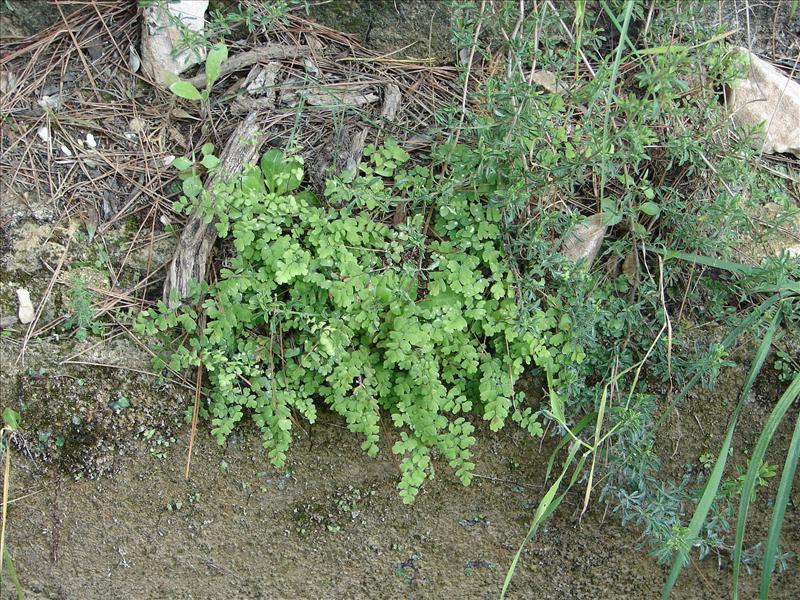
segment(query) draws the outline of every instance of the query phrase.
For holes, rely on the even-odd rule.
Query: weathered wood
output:
[[[395,117],[402,100],[402,95],[399,88],[396,84],[390,83],[385,86],[384,91],[384,100],[380,115],[381,119],[385,121],[392,121]],[[362,158],[365,143],[368,132],[368,128],[362,128],[358,133],[354,135],[351,143],[350,152],[345,163],[345,170],[356,170]]]
[[[178,290],[181,299],[188,295],[189,280],[201,281],[205,279],[209,259],[217,234],[214,223],[206,224],[202,216],[195,210],[190,215],[181,236],[165,280],[163,292],[164,301],[170,304],[171,290]],[[244,166],[255,161],[264,140],[264,134],[257,129],[257,111],[252,111],[239,125],[229,140],[220,157],[220,164],[214,176],[210,176],[206,181],[205,188],[212,193],[214,182],[219,178],[223,180],[230,175],[239,174]]]
[[[310,55],[310,48],[307,46],[291,46],[276,44],[268,44],[233,56],[222,63],[220,77],[258,62],[267,62],[271,60],[275,60],[304,57]],[[207,81],[205,71],[203,71],[189,81],[198,89],[205,87]]]

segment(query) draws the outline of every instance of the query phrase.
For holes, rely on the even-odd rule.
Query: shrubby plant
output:
[[[536,510],[528,540],[574,485],[585,485],[584,510],[594,489],[628,521],[641,525],[659,561],[674,561],[666,596],[691,551],[733,553],[735,566],[755,562],[756,551],[744,552],[738,523],[736,544],[729,541],[736,500],[742,522],[761,476],[763,452],[774,430],[768,429],[743,477],[724,477],[726,452],[706,456],[702,474],[666,482],[654,449],[655,431],[696,382],[711,388],[740,336],[768,332],[743,393],[758,375],[776,330],[797,324],[798,264],[784,255],[757,266],[740,264],[735,251],[756,236],[749,209],[770,200],[789,214],[794,201],[785,181],[753,166],[756,158],[747,138],[734,136],[720,107],[720,91],[744,72],[740,57],[723,42],[727,33],[697,26],[693,6],[612,0],[595,3],[548,3],[522,15],[518,3],[456,2],[454,42],[476,60],[461,62],[465,98],[437,112],[438,127],[449,142],[435,148],[428,164],[411,165],[407,154],[391,140],[367,149],[360,169],[329,181],[321,199],[303,187],[303,160],[271,149],[257,165],[207,193],[193,158],[178,159],[185,195],[174,206],[179,211],[199,210],[232,244],[217,282],[198,288],[193,303],[173,312],[163,306],[142,316],[139,329],[166,339],[161,362],[176,370],[202,364],[208,369],[209,401],[203,410],[221,443],[245,416],[259,424],[273,464],[283,466],[298,419],[314,420],[321,402],[343,416],[371,455],[378,451],[380,412],[390,417],[401,436],[392,450],[402,455],[400,492],[409,503],[433,471],[432,455],[442,454],[465,485],[471,478],[475,420],[481,418],[497,431],[510,417],[533,435],[541,435],[544,422],[560,438],[547,469],[566,454],[562,469]],[[591,270],[558,254],[559,242],[582,218],[599,213],[608,228],[601,255]],[[784,468],[764,560],[767,574],[784,561],[777,543],[793,470]],[[772,420],[780,422],[799,383],[790,363],[779,355],[775,367],[790,384]],[[685,338],[679,321],[725,325],[728,335]],[[526,370],[549,401],[542,405],[514,391],[517,380]],[[555,92],[533,84],[536,70],[548,70],[559,84]],[[217,169],[212,147],[203,147],[202,167]],[[796,463],[799,432],[785,464]],[[660,386],[670,386],[669,400],[655,395]],[[601,447],[608,462],[595,460]],[[575,35],[565,44],[565,27]]]
[[[303,160],[272,149],[240,176],[217,184],[212,193],[192,185],[174,207],[180,211],[199,210],[221,235],[232,239],[233,251],[215,284],[198,291],[207,322],[200,328],[196,310],[188,305],[173,313],[165,306],[142,313],[138,331],[172,340],[182,328],[184,344],[169,348],[157,364],[177,370],[203,364],[210,380],[209,401],[203,412],[212,422],[212,432],[221,444],[246,415],[260,427],[273,465],[283,467],[298,417],[315,422],[319,401],[344,417],[350,430],[363,436],[362,448],[371,455],[378,453],[381,411],[385,410],[401,434],[392,451],[402,455],[400,493],[406,503],[413,500],[425,479],[434,476],[431,451],[441,453],[465,485],[472,479],[473,414],[489,422],[490,430],[499,431],[510,417],[532,435],[541,435],[540,415],[514,385],[529,364],[557,379],[562,370],[583,360],[583,350],[572,341],[570,316],[554,308],[520,311],[517,301],[517,282],[500,241],[501,212],[484,198],[493,181],[463,188],[438,179],[429,168],[408,166],[409,155],[390,139],[381,147],[368,146],[359,174],[350,172],[328,182],[323,200],[303,188]],[[432,216],[427,234],[424,214],[414,213],[393,228],[384,222],[397,208],[425,194]],[[187,158],[177,160],[187,183],[197,176]],[[471,149],[452,149],[466,158]]]

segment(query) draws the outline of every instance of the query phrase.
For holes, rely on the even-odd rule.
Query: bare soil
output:
[[[391,450],[394,435],[387,421],[380,456],[370,460],[338,417],[328,414],[295,440],[286,472],[270,468],[257,431],[243,431],[220,448],[202,425],[193,452],[190,479],[184,480],[189,427],[173,427],[174,409],[155,415],[152,400],[162,407],[186,406],[188,395],[175,388],[163,389],[139,381],[125,390],[131,405],[105,416],[107,425],[98,436],[105,442],[87,449],[88,465],[106,464],[101,474],[58,459],[70,445],[38,444],[38,432],[46,423],[31,421],[43,404],[58,404],[59,410],[78,411],[84,402],[78,394],[46,395],[66,369],[91,388],[88,395],[108,404],[132,373],[110,369],[91,372],[67,365],[60,370],[52,355],[45,375],[22,373],[15,380],[3,377],[3,406],[25,402],[30,442],[27,453],[19,444],[12,456],[8,546],[28,598],[497,598],[505,573],[542,495],[544,471],[553,440],[541,444],[511,426],[498,437],[480,429],[476,451],[479,476],[466,489],[454,480],[446,464],[437,464],[437,480],[427,483],[413,506],[403,506],[396,489],[399,472]],[[666,573],[642,547],[636,526],[622,527],[619,517],[596,499],[582,520],[578,518],[583,489],[579,488],[525,549],[512,586],[511,598],[658,598]],[[660,439],[675,465],[695,460],[699,453],[719,446],[729,410],[723,390],[739,386],[742,378],[732,370],[720,384],[721,395],[692,397]],[[728,598],[730,564],[711,557],[684,570],[674,598]],[[745,438],[755,438],[774,394],[759,393],[744,414]],[[776,578],[771,598],[796,598],[799,591],[797,561],[790,560],[790,571]],[[800,551],[800,513],[795,502],[786,513],[784,545],[795,552]],[[769,458],[776,463],[789,440],[789,427],[782,427]],[[743,599],[757,596],[758,577],[745,575]],[[751,535],[763,535],[765,504],[760,502]],[[0,599],[15,598],[14,587],[4,580]],[[33,343],[30,361],[44,360],[44,349]],[[131,352],[131,367],[144,357]],[[775,497],[774,484],[761,497]],[[4,369],[9,367],[9,353],[3,351]]]

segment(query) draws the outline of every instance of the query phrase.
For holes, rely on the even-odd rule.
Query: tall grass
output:
[[[781,312],[779,307],[766,333],[755,357],[742,390],[725,437],[703,493],[688,526],[688,536],[690,540],[697,537],[706,519],[722,480],[734,433],[740,413],[748,397],[754,383],[763,366],[770,348],[781,318]],[[676,555],[662,592],[662,600],[668,598],[683,568],[688,562],[689,558],[687,554],[679,551]],[[756,463],[754,458],[751,465]],[[760,458],[757,463],[760,467]]]

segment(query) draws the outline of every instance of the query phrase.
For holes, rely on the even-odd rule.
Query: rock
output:
[[[147,128],[147,124],[142,118],[134,117],[128,121],[128,131],[135,134],[140,134]]]
[[[161,0],[144,9],[142,20],[141,65],[143,72],[156,83],[166,86],[174,82],[178,75],[205,60],[205,48],[186,49],[175,54],[176,47],[180,47],[181,33],[175,23],[177,19],[187,28],[198,33],[203,33],[205,21],[204,17],[208,4],[208,0],[181,0],[166,4]]]
[[[0,70],[0,94],[6,95],[10,93],[16,89],[17,82],[17,78],[16,74],[12,71]]]
[[[762,151],[769,154],[787,152],[800,157],[800,84],[788,78],[777,68],[743,48],[738,50],[748,57],[750,65],[748,77],[734,84],[729,91],[728,97],[729,109],[737,126],[747,131],[764,122],[764,132],[759,137]]]
[[[18,321],[17,317],[13,315],[4,317],[0,317],[0,330],[9,329],[16,325]]]
[[[0,2],[3,9],[0,13],[0,29],[4,38],[24,38],[32,36],[62,21],[58,6],[54,3],[47,0],[11,0],[7,2]],[[60,7],[66,16],[76,9],[78,5],[71,5],[63,2]]]
[[[422,58],[453,62],[456,52],[450,40],[453,9],[445,2],[426,0],[338,0],[334,2],[318,2],[311,5],[310,16],[321,24],[343,31],[356,34],[362,45],[386,54],[392,53],[392,58],[403,59]]]
[[[532,81],[536,84],[552,94],[556,94],[563,95],[567,93],[567,89],[560,83],[558,81],[555,74],[549,71],[541,70],[537,70],[532,75]]]
[[[23,288],[19,288],[16,292],[17,294],[19,307],[18,310],[18,319],[23,324],[29,324],[34,320],[35,312],[30,296],[29,291]]]
[[[598,213],[575,225],[567,234],[562,242],[561,253],[569,259],[576,262],[585,259],[588,268],[598,256],[607,228],[602,219],[602,214]]]

